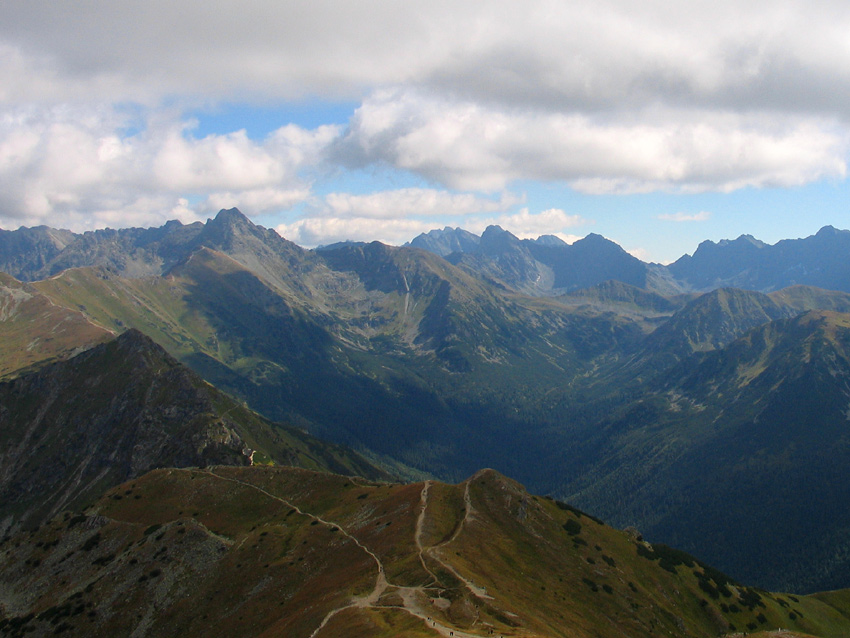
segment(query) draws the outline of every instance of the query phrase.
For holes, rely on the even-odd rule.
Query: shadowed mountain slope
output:
[[[67,360],[47,366],[0,385],[0,529],[37,525],[59,511],[87,503],[108,487],[158,467],[218,464],[248,465],[253,461],[298,465],[377,477],[386,475],[349,450],[316,441],[302,432],[266,421],[201,380],[141,333],[133,330]]]
[[[113,330],[131,326],[146,333],[216,386],[241,398],[270,418],[303,424],[316,434],[343,443],[363,446],[411,465],[453,477],[496,462],[504,449],[528,438],[518,429],[490,416],[507,400],[532,401],[544,386],[574,378],[643,336],[643,329],[635,319],[604,312],[570,309],[554,300],[534,299],[509,293],[474,278],[433,254],[410,248],[393,248],[376,243],[321,252],[322,262],[301,279],[293,274],[279,277],[292,282],[285,288],[257,275],[232,258],[211,249],[201,248],[163,277],[127,279],[92,269],[76,269],[34,285],[57,303],[73,309],[83,307],[89,320]]]
[[[850,405],[850,315],[814,310],[794,318],[775,321],[759,327],[720,349],[692,356],[662,375],[637,399],[618,408],[597,426],[606,434],[596,462],[563,492],[576,502],[623,526],[638,521],[645,534],[695,553],[741,579],[756,579],[768,587],[804,592],[838,587],[850,577],[849,545],[850,515],[844,505],[850,497],[850,449],[847,444],[847,416]]]

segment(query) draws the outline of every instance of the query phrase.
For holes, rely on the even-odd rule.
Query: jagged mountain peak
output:
[[[497,225],[492,225],[487,227],[482,234],[479,248],[482,253],[492,256],[498,256],[507,251],[513,251],[522,248],[522,244],[516,236]]]
[[[201,241],[224,241],[231,240],[235,236],[246,234],[261,235],[265,229],[258,226],[236,208],[223,209],[213,218],[206,221],[201,237]]]
[[[841,235],[844,236],[850,235],[850,231],[846,230],[840,230],[831,225],[826,225],[817,232],[815,236],[818,237],[825,237]]]
[[[752,254],[761,249],[768,247],[768,245],[750,235],[742,235],[737,238],[732,240],[728,239],[722,239],[716,242],[710,240],[706,240],[700,243],[693,255],[692,259],[698,260],[707,256],[712,256],[721,254],[726,255],[729,259],[729,255]],[[690,256],[686,255],[679,259],[683,260]]]
[[[569,245],[569,244],[560,238],[554,235],[547,234],[545,235],[540,235],[534,242],[540,245],[548,246],[553,247],[561,247]]]
[[[465,253],[477,251],[481,237],[461,228],[453,228],[447,226],[441,230],[437,229],[421,234],[409,242],[410,246],[426,250],[445,257],[453,253]]]
[[[606,239],[603,235],[597,233],[593,233],[591,232],[584,238],[582,239],[593,241],[598,241],[602,240],[611,241]]]
[[[457,231],[464,230],[459,227],[455,228],[456,227],[446,226],[442,229],[433,229],[427,232],[422,234],[427,237],[436,238],[441,238],[447,236],[454,235]]]
[[[598,250],[603,249],[628,254],[620,245],[600,234],[594,233],[590,233],[585,237],[578,240],[571,245],[575,250],[584,249],[591,249]],[[636,258],[631,257],[636,261],[641,261]]]
[[[506,234],[513,236],[510,232],[504,229],[498,224],[493,224],[487,226],[481,236],[488,235],[499,235]]]
[[[220,209],[213,221],[222,222],[238,222],[253,225],[253,222],[236,207],[233,207],[229,209]],[[208,220],[208,222],[213,220]]]
[[[747,245],[751,245],[757,248],[762,248],[768,245],[757,239],[752,234],[743,234],[733,240],[723,239],[716,243],[719,246],[727,246],[746,247]],[[711,242],[702,242],[705,243],[713,243]]]

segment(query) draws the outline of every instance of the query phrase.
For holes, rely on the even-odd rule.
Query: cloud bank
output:
[[[357,112],[338,148],[339,160],[356,167],[382,162],[415,172],[452,188],[498,190],[517,180],[566,181],[579,191],[590,193],[633,193],[660,190],[691,192],[714,190],[726,192],[747,186],[794,186],[825,177],[844,176],[846,171],[847,133],[832,119],[766,113],[692,112],[655,108],[623,115],[592,116],[588,114],[501,110],[469,102],[456,102],[409,92],[388,91],[371,96]]]
[[[0,5],[0,226],[46,223],[77,228],[153,223],[175,216],[185,220],[204,217],[220,207],[238,205],[250,214],[292,213],[282,227],[309,242],[337,239],[378,219],[387,237],[417,232],[439,213],[473,221],[478,216],[521,215],[523,181],[562,184],[584,194],[731,192],[743,188],[790,187],[846,176],[850,123],[850,5],[835,1],[667,2],[496,0],[483,12],[479,2],[437,0],[340,2],[152,0],[143,4],[93,0],[85,3],[9,0]],[[271,105],[304,98],[359,103],[348,124],[304,128],[291,123],[258,140],[237,129],[195,138],[189,112],[219,102]],[[427,186],[352,194],[333,186],[334,177],[351,171],[395,171]],[[546,213],[524,213],[535,218],[516,221],[562,233],[569,224]]]

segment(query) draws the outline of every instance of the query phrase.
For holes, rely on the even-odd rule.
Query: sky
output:
[[[495,223],[523,238],[553,233],[569,241],[597,232],[644,260],[666,263],[695,250],[700,242],[749,234],[768,243],[812,235],[825,225],[850,229],[848,166],[850,151],[850,2],[829,0],[783,1],[540,0],[475,2],[467,0],[239,0],[123,0],[4,0],[0,5],[0,229],[45,225],[79,231],[204,220],[233,205],[258,223],[307,248],[349,239],[401,244],[430,229],[452,226],[478,233]]]

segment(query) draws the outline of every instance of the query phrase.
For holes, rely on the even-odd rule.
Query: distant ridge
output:
[[[436,229],[420,235],[409,242],[410,246],[427,250],[444,257],[454,253],[476,252],[480,244],[480,237],[460,228],[445,227],[441,230]]]
[[[420,235],[409,243],[448,258],[452,255],[477,255],[473,258],[454,256],[452,261],[528,294],[560,294],[596,285],[611,279],[659,293],[700,292],[726,287],[768,292],[794,285],[807,285],[850,293],[850,232],[827,226],[809,238],[783,240],[772,246],[746,234],[734,240],[708,241],[701,243],[693,256],[685,255],[671,265],[649,264],[631,256],[615,243],[593,233],[570,245],[553,236],[542,236],[535,240],[520,240],[512,235],[494,242],[491,228],[506,233],[499,227],[489,227],[481,237],[460,229],[447,228]],[[519,261],[525,262],[521,268],[516,267]]]
[[[733,240],[703,241],[692,255],[685,255],[668,266],[642,262],[611,241],[593,233],[569,245],[551,234],[522,240],[498,226],[490,226],[479,236],[460,228],[435,229],[414,238],[407,245],[432,252],[480,276],[526,294],[551,296],[593,286],[611,279],[662,294],[704,292],[726,286],[769,293],[796,284],[850,292],[850,231],[825,226],[815,235],[801,239],[788,239],[771,246],[747,234]],[[128,278],[163,274],[200,247],[221,250],[238,258],[261,254],[284,256],[297,248],[274,231],[257,226],[236,208],[224,209],[204,224],[199,222],[185,225],[175,219],[158,228],[103,229],[80,234],[42,226],[11,231],[0,229],[0,269],[21,281],[34,281],[48,277],[68,268],[99,265]],[[321,252],[363,242],[341,242],[316,249]],[[262,269],[263,260],[245,264],[254,270]]]
[[[744,235],[733,241],[725,240],[715,244],[709,241],[702,242],[693,256],[684,256],[668,267],[674,278],[695,290],[707,290],[719,287],[735,287],[768,292],[794,285],[807,285],[850,293],[850,231],[837,229],[827,225],[815,235],[803,239],[783,240],[774,245],[768,245],[748,235]]]

